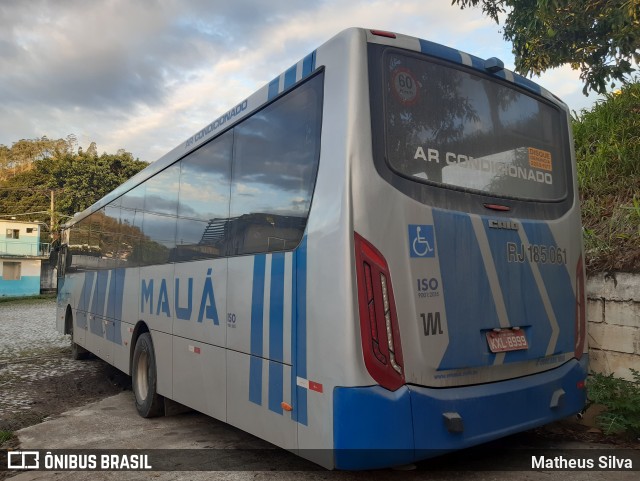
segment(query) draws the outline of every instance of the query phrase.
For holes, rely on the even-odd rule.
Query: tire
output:
[[[135,399],[136,408],[140,416],[146,418],[159,416],[164,413],[164,398],[157,393],[157,370],[154,350],[152,340],[149,332],[144,332],[137,340],[134,352],[132,366],[132,383]]]
[[[67,313],[67,318],[66,320],[69,334],[71,338],[71,353],[72,359],[77,360],[82,360],[87,359],[90,353],[85,349],[74,342],[74,327],[73,316],[70,310]]]

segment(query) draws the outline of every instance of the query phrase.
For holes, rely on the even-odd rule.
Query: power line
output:
[[[21,191],[40,192],[44,192],[49,193],[53,190],[53,191],[57,192],[65,190],[65,188],[58,188],[52,189],[48,188],[42,188],[18,187],[0,187],[0,190],[15,191]]]
[[[14,214],[0,214],[0,217],[7,217],[20,216],[36,214],[50,214],[50,211],[35,211],[37,212],[33,212]]]

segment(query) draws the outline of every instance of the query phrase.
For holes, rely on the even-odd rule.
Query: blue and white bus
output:
[[[329,468],[362,469],[409,463],[442,452],[471,446],[572,415],[584,408],[587,367],[584,282],[580,214],[569,114],[566,105],[538,85],[504,68],[497,58],[485,60],[435,43],[389,32],[351,28],[340,33],[69,222],[63,229],[57,317],[59,331],[71,334],[74,356],[89,351],[131,375],[137,408],[142,417],[162,414],[166,400],[173,400],[239,428]]]

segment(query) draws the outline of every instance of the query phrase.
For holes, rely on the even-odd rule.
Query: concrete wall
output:
[[[52,291],[56,289],[57,283],[57,270],[55,265],[52,265],[46,260],[42,261],[40,282],[40,288],[41,292]]]
[[[0,260],[0,297],[7,297],[37,295],[40,293],[40,279],[41,261],[33,259],[9,259],[5,258]],[[3,267],[5,262],[14,263],[20,263],[20,279],[16,280],[7,280],[3,279]]]
[[[588,279],[586,288],[587,292],[587,314],[589,334],[589,347],[591,366],[591,370],[607,374],[613,373],[617,377],[632,379],[630,367],[640,371],[640,274],[615,273],[610,275],[599,274]]]

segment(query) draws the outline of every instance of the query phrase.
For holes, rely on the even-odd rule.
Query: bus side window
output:
[[[89,248],[89,235],[90,231],[89,226],[89,219],[85,218],[70,228],[68,248],[69,258],[68,271],[83,270],[86,266],[85,258],[88,254]]]
[[[144,202],[144,198],[146,190],[146,184],[144,183],[137,186],[133,189],[122,196],[121,200],[120,223],[119,257],[123,260],[127,267],[135,267],[142,264],[140,249],[140,240],[142,237],[142,225]]]
[[[295,248],[301,239],[305,228],[316,178],[319,156],[323,76],[319,75],[290,92],[234,128],[234,153],[232,175],[230,217],[231,245],[229,254],[233,255],[288,250]]]
[[[214,258],[226,255],[228,212],[229,214],[229,194],[231,163],[233,140],[233,132],[229,131],[193,152],[180,162],[180,190],[179,195],[175,261],[187,261],[202,258]]]

